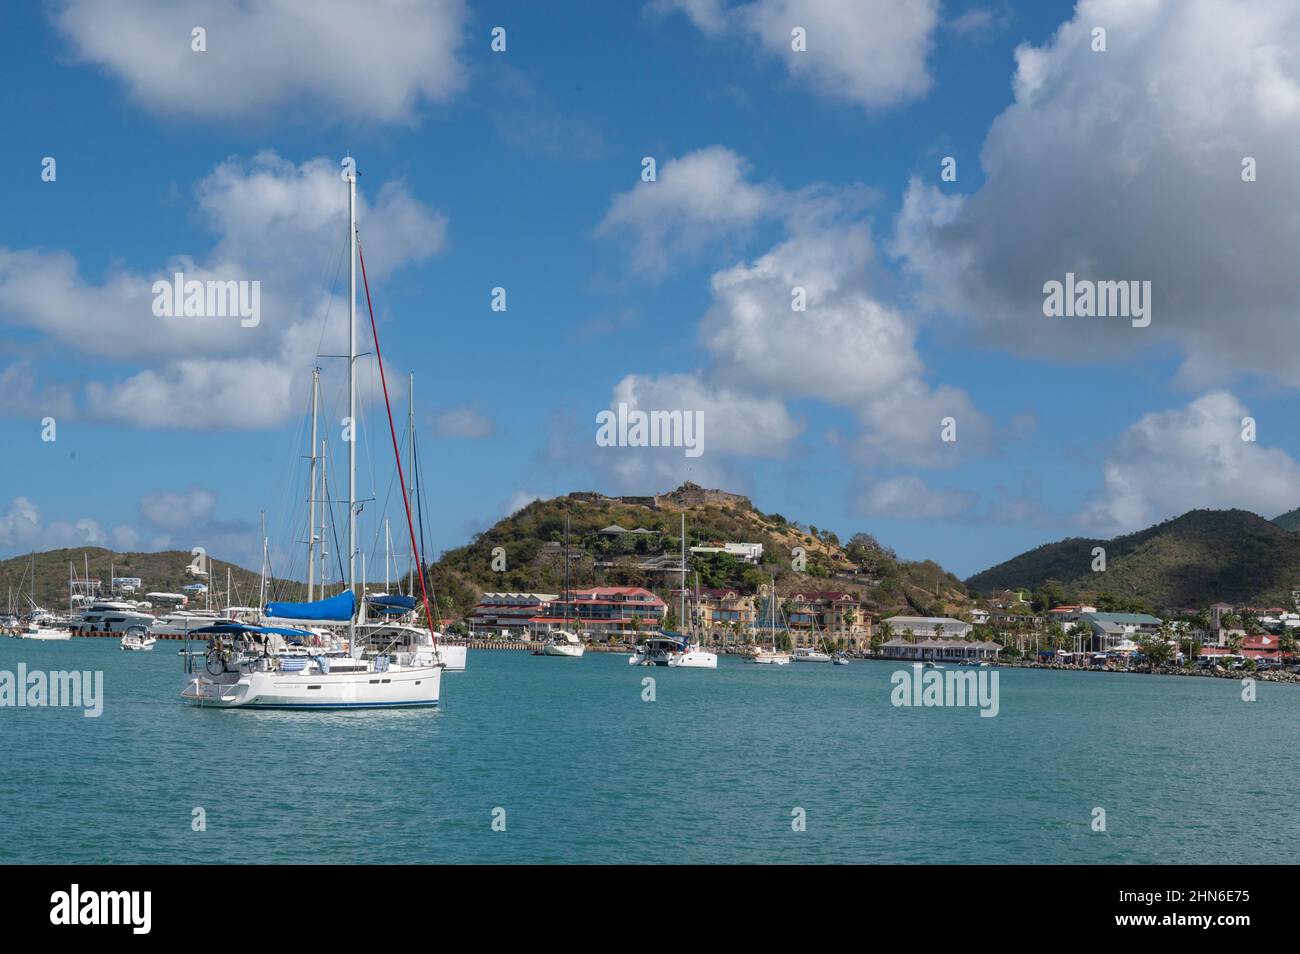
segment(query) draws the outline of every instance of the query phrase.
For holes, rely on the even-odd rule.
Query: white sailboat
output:
[[[543,647],[543,655],[552,656],[579,658],[584,655],[584,646],[576,634],[565,630],[560,630],[553,633]]]
[[[69,640],[72,634],[70,630],[44,626],[33,623],[30,623],[24,626],[20,626],[15,635],[21,639],[40,641],[62,641]]]
[[[781,666],[790,665],[792,661],[792,654],[778,649],[775,642],[776,624],[776,609],[777,595],[773,576],[769,593],[769,632],[773,638],[770,645],[766,647],[757,647],[747,661],[762,665]]]
[[[235,624],[204,628],[199,634],[210,638],[210,650],[200,670],[193,655],[185,655],[187,679],[180,695],[199,706],[313,709],[437,706],[445,664],[437,657],[432,632],[427,644],[417,637],[403,647],[394,641],[390,650],[366,653],[369,633],[357,631],[356,564],[357,543],[356,474],[356,441],[349,441],[348,522],[348,589],[333,597],[306,603],[270,603],[265,607],[268,616],[347,624],[347,645],[328,648],[319,634],[306,629]],[[349,282],[349,420],[356,421],[356,270],[360,261],[363,283],[367,280],[356,224],[356,171],[345,162],[348,191],[350,259]],[[389,418],[398,475],[405,498],[406,484],[390,412]],[[388,396],[376,329],[374,333],[375,353],[387,406]],[[407,523],[414,550],[414,531],[407,499]],[[367,303],[374,323],[367,282]]]
[[[794,661],[799,662],[823,662],[827,663],[832,662],[832,656],[828,653],[821,651],[814,647],[798,647],[794,653]]]
[[[563,627],[552,634],[543,647],[543,655],[560,657],[581,658],[584,654],[584,647],[580,638],[568,628],[569,619],[568,614],[570,603],[572,598],[570,586],[569,567],[569,522],[566,515],[564,542],[564,620]]]

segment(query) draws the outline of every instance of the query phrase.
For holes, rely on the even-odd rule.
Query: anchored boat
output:
[[[262,616],[298,622],[303,626],[274,626],[233,623],[201,628],[193,634],[209,640],[205,656],[184,653],[186,680],[180,695],[196,705],[229,708],[371,708],[438,705],[445,666],[434,630],[392,623],[366,626],[364,604],[357,600],[356,554],[357,547],[356,440],[348,440],[347,589],[332,597],[311,601],[312,576],[309,568],[308,602],[269,602]],[[350,260],[349,287],[348,421],[357,420],[356,276],[358,264],[365,290],[379,374],[406,514],[412,553],[416,556],[425,616],[431,627],[433,622],[398,444],[356,220],[356,167],[348,160],[343,163],[348,190]],[[315,411],[319,374],[313,373],[312,507],[315,489]],[[329,631],[346,623],[346,637]],[[315,525],[314,513],[309,524],[309,538]],[[266,581],[265,535],[263,587]]]
[[[372,640],[343,642],[307,629],[229,624],[202,629],[193,635],[209,638],[207,656],[186,656],[187,681],[181,695],[196,705],[229,708],[371,708],[438,705],[443,668],[427,631],[409,628],[429,640],[425,643],[416,638],[402,646],[394,639],[387,650],[368,654],[363,647]],[[336,622],[350,619],[357,606],[352,592],[346,592],[314,604],[297,604],[296,611],[316,613],[319,618]],[[270,604],[278,610],[285,604]]]
[[[686,668],[717,669],[718,662],[716,654],[702,650],[697,637],[674,632],[662,632],[643,641],[629,658],[629,665],[650,665]],[[681,532],[682,550],[680,568],[681,577],[680,604],[680,619],[686,620],[686,577],[687,573],[686,550],[685,517],[684,512],[681,517]]]

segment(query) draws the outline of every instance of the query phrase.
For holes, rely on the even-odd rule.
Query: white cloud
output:
[[[64,382],[50,382],[37,372],[29,359],[19,359],[8,365],[0,368],[0,415],[11,417],[27,417],[34,423],[52,415],[57,422],[74,416],[75,398],[72,388]]]
[[[630,409],[696,411],[702,413],[704,457],[711,453],[738,454],[754,457],[778,457],[784,455],[788,444],[800,433],[801,427],[790,415],[781,401],[706,381],[694,374],[670,374],[657,376],[629,374],[612,389],[611,408],[625,402]],[[675,456],[682,457],[682,449],[668,449]]]
[[[60,0],[53,9],[53,21],[80,61],[98,66],[124,83],[131,97],[156,113],[206,118],[277,121],[306,114],[323,122],[413,122],[424,103],[445,101],[465,86],[466,67],[458,58],[468,14],[462,0],[428,0],[359,4],[345,0],[314,0],[308,3],[213,4],[196,0],[123,0],[108,4],[90,0]],[[198,25],[206,30],[206,53],[191,50],[191,30]]]
[[[516,490],[502,506],[501,511],[504,516],[511,516],[531,503],[538,500],[543,499],[541,495],[527,490]]]
[[[39,507],[28,498],[20,496],[12,499],[7,511],[0,516],[0,547],[13,549],[17,551],[37,549],[41,550],[83,545],[100,546],[106,542],[107,537],[98,521],[88,518],[81,518],[74,521],[56,521],[47,525],[43,520]]]
[[[481,438],[491,435],[494,430],[494,423],[490,418],[473,408],[467,406],[448,409],[438,414],[435,423],[435,430],[438,436],[456,438]]]
[[[178,547],[186,551],[201,544],[211,556],[234,560],[248,566],[257,566],[261,544],[254,525],[243,521],[218,520],[216,495],[203,488],[192,487],[184,491],[150,491],[139,500],[139,518],[116,524],[108,531],[101,520],[90,516],[46,521],[38,505],[26,497],[13,498],[6,512],[0,513],[0,551],[21,552],[83,546],[110,546],[119,551],[138,550],[147,539],[146,549],[154,551]]]
[[[9,546],[26,544],[35,540],[40,530],[41,522],[39,508],[28,498],[20,496],[13,499],[7,512],[0,516],[0,545]]]
[[[139,532],[133,527],[127,524],[122,524],[113,528],[110,535],[113,548],[118,551],[133,551],[138,547],[141,539]]]
[[[926,369],[916,347],[917,323],[883,300],[873,286],[874,248],[869,224],[859,218],[864,198],[861,190],[834,191],[818,186],[792,193],[766,186],[749,214],[731,217],[733,226],[765,215],[780,218],[787,237],[758,258],[716,272],[711,279],[713,302],[697,329],[710,365],[689,375],[629,376],[616,388],[611,407],[625,398],[619,392],[637,391],[643,407],[675,408],[690,400],[710,408],[709,446],[725,456],[781,456],[798,432],[783,402],[807,397],[854,413],[863,429],[852,445],[861,463],[949,466],[970,454],[990,451],[994,428],[962,390],[926,382]],[[691,211],[711,208],[711,199],[695,194],[722,186],[737,195],[753,189],[745,179],[746,163],[732,152],[715,147],[707,152],[726,172],[698,180],[689,200],[659,204],[655,194],[646,192],[636,219],[688,230],[700,226],[712,240],[726,237],[725,218]],[[957,442],[941,441],[941,421],[948,416],[957,419]],[[683,464],[665,454],[643,454],[630,459],[663,458],[679,472]],[[804,290],[806,311],[794,310],[795,288]],[[761,412],[762,427],[753,423]]]
[[[1194,400],[1184,408],[1148,413],[1123,432],[1103,467],[1104,491],[1077,515],[1076,520],[1085,527],[1107,534],[1136,530],[1195,508],[1244,508],[1269,518],[1300,505],[1300,464],[1282,450],[1242,439],[1242,420],[1250,412],[1235,396],[1225,391],[1214,391]]]
[[[894,0],[762,0],[734,5],[715,0],[657,0],[648,8],[659,13],[679,8],[707,36],[737,35],[781,60],[792,77],[827,97],[845,100],[870,109],[879,109],[916,99],[929,90],[932,80],[926,65],[938,19],[938,0],[912,0],[903,4]],[[806,52],[792,51],[792,30],[800,26],[806,31]]]
[[[926,384],[924,363],[916,349],[916,322],[877,297],[869,278],[874,252],[868,225],[806,222],[794,226],[794,235],[753,262],[719,272],[713,278],[714,303],[701,323],[700,334],[720,380],[789,398],[811,397],[855,413],[864,429],[857,443],[861,459],[872,464],[883,462],[935,466],[955,463],[961,455],[989,450],[993,427],[962,390]],[[946,416],[957,419],[957,442],[940,441],[941,422]],[[806,290],[807,312],[793,311],[792,288]]]
[[[774,215],[783,200],[779,190],[747,182],[748,165],[741,156],[722,146],[711,146],[674,159],[667,159],[657,168],[655,182],[640,181],[629,191],[616,196],[595,232],[599,237],[613,236],[625,239],[631,253],[630,271],[652,278],[661,278],[672,263],[696,255],[712,244],[734,242],[765,217]]]
[[[1247,369],[1292,378],[1281,357],[1300,348],[1300,324],[1294,320],[1294,249],[1300,242],[1300,218],[1290,212],[1300,204],[1300,140],[1293,133],[1300,114],[1300,8],[1288,0],[1261,0],[1246,7],[1226,0],[1081,0],[1074,16],[1043,46],[1018,48],[1014,102],[991,125],[980,156],[985,182],[966,197],[943,196],[935,186],[912,182],[898,225],[896,248],[919,277],[928,302],[975,319],[989,339],[1029,354],[1085,360],[1126,359],[1150,346],[1173,344],[1188,357],[1182,371],[1185,382],[1204,382]],[[1150,328],[1134,328],[1125,320],[1044,318],[1043,283],[1063,279],[1068,270],[1083,278],[1152,281],[1153,316]],[[1242,182],[1242,159],[1257,159],[1258,182]],[[1107,28],[1107,51],[1091,50],[1093,26]]]
[[[155,491],[147,494],[141,499],[140,506],[141,512],[148,521],[157,527],[169,530],[181,530],[206,521],[211,518],[216,506],[215,494],[201,488],[191,488],[184,492],[173,492]]]
[[[962,491],[931,488],[918,476],[904,476],[881,481],[869,487],[863,494],[859,502],[861,511],[866,515],[896,519],[938,519],[951,518],[968,512],[975,503],[974,495]]]
[[[318,158],[296,165],[266,151],[247,161],[226,160],[196,186],[198,207],[217,242],[210,253],[200,258],[177,256],[146,275],[118,269],[97,284],[81,276],[76,260],[65,252],[0,249],[0,322],[29,328],[108,367],[135,368],[121,377],[89,381],[85,387],[88,416],[145,428],[273,427],[283,422],[304,394],[325,319],[329,317],[327,351],[342,331],[347,308],[320,283],[340,261],[346,275],[346,194],[336,161]],[[369,276],[380,279],[405,265],[427,259],[446,246],[446,218],[412,197],[401,182],[383,183],[372,202],[359,192],[358,209]],[[261,323],[245,328],[237,318],[159,318],[153,312],[153,282],[170,280],[178,270],[189,280],[260,281]],[[362,377],[369,391],[377,386],[371,359],[364,360]],[[346,296],[346,282],[335,293]]]

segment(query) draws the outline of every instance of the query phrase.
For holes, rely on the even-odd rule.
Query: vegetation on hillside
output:
[[[108,599],[111,577],[139,577],[143,588],[129,598],[142,600],[147,592],[180,593],[184,585],[203,581],[221,591],[221,603],[225,603],[226,574],[229,567],[233,602],[237,605],[256,604],[260,582],[260,574],[223,561],[209,559],[209,577],[191,576],[186,570],[194,558],[189,552],[175,550],[155,552],[116,552],[97,547],[80,547],[17,556],[0,562],[0,605],[7,608],[11,595],[16,611],[25,611],[30,608],[29,598],[48,609],[65,612],[68,607],[70,573],[81,579],[89,569],[89,575],[102,581],[101,598]],[[302,584],[272,580],[268,586],[273,597],[302,598]],[[190,605],[204,606],[204,596],[191,596]]]
[[[444,552],[428,573],[432,585],[462,613],[469,611],[481,591],[526,591],[557,592],[563,587],[565,521],[569,521],[570,581],[572,586],[641,586],[663,594],[679,585],[676,560],[681,551],[680,512],[686,512],[686,546],[720,546],[726,542],[762,543],[764,557],[757,567],[729,554],[689,555],[690,585],[698,574],[701,587],[732,588],[751,594],[775,577],[778,594],[831,590],[852,592],[881,612],[960,612],[968,603],[964,584],[933,562],[913,563],[898,560],[894,553],[863,532],[842,545],[835,532],[795,523],[780,514],[764,514],[742,500],[680,507],[664,500],[659,508],[607,498],[561,497],[533,502],[477,536],[465,546]],[[651,534],[602,535],[600,531],[610,525],[655,531]]]
[[[1020,586],[1037,591],[1050,584],[1051,598],[1066,603],[1084,602],[1118,610],[1133,608],[1203,607],[1217,601],[1290,605],[1292,587],[1300,583],[1300,536],[1252,513],[1240,510],[1195,510],[1146,529],[1109,540],[1073,538],[1039,547],[969,578],[965,584],[973,591],[983,593]],[[1093,571],[1094,547],[1105,549],[1105,571]]]

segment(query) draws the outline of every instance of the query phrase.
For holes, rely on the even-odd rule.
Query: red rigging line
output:
[[[416,554],[422,596],[431,635],[437,633],[430,608],[424,576],[422,556],[416,543],[409,498],[406,487],[387,388],[384,370],[364,261],[364,257],[358,231],[357,240],[357,249],[361,270],[377,360],[398,473],[403,496],[412,552]]]

